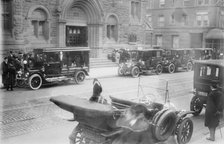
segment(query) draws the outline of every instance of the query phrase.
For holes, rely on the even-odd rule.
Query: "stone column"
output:
[[[24,0],[14,0],[13,5],[14,3],[14,7],[13,22],[13,32],[12,32],[15,39],[16,40],[23,41],[24,39],[23,35],[23,31],[24,27],[23,26],[23,22],[24,18],[23,13]]]
[[[66,47],[66,43],[65,45],[66,41],[66,33],[65,28],[66,20],[61,19],[60,18],[58,22],[57,35],[57,43],[58,47]]]

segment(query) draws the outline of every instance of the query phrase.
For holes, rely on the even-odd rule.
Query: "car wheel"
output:
[[[163,69],[161,64],[158,64],[156,67],[156,72],[157,74],[161,74]]]
[[[152,131],[153,135],[156,139],[160,141],[164,141],[168,139],[172,134],[176,126],[177,117],[174,111],[165,109],[166,110],[163,110],[159,112],[153,117],[153,121],[154,125],[152,127]]]
[[[38,74],[34,74],[30,76],[29,81],[29,87],[34,90],[36,90],[40,88],[42,84],[42,79],[40,75]]]
[[[121,66],[120,68],[119,66],[118,71],[118,75],[120,76],[124,75],[124,72]]]
[[[177,134],[176,133],[177,137],[177,140],[178,144],[185,144],[189,142],[192,136],[193,130],[193,124],[192,120],[188,117],[185,117],[181,123],[180,123]]]
[[[198,116],[201,112],[203,108],[203,104],[199,97],[195,96],[194,96],[191,101],[190,106],[190,110],[194,112],[193,114],[194,116]]]
[[[193,69],[193,64],[190,62],[188,62],[187,65],[187,71],[192,71]]]
[[[168,72],[170,73],[174,73],[176,68],[175,67],[175,66],[172,62],[168,67]]]
[[[79,71],[75,73],[75,82],[78,84],[82,83],[85,79],[85,73],[83,71]]]
[[[16,84],[19,88],[21,88],[25,86],[25,80],[19,79],[15,80],[17,81]]]
[[[139,68],[136,66],[134,66],[131,71],[132,78],[133,77],[135,78],[139,76],[140,72]]]

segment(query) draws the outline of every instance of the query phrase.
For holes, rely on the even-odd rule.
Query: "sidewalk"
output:
[[[118,76],[118,66],[116,67],[111,67],[95,68],[90,68],[89,75],[88,77],[87,75],[87,79],[99,78],[103,78],[114,77]]]

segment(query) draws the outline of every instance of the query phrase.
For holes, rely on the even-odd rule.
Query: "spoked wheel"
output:
[[[178,144],[185,144],[189,142],[191,138],[193,131],[193,123],[191,119],[187,117],[180,123],[180,124],[177,134],[177,138]]]
[[[194,96],[191,101],[190,106],[190,110],[195,112],[193,114],[194,116],[198,116],[201,112],[203,108],[203,104],[199,97],[195,96]]]
[[[187,71],[192,71],[193,69],[193,64],[190,62],[188,62],[187,65]]]
[[[17,79],[16,82],[16,87],[17,85],[20,89],[21,88],[25,86],[25,80],[19,79]]]
[[[34,90],[36,90],[40,88],[42,84],[42,79],[40,75],[38,74],[34,74],[30,76],[32,77],[29,78],[29,87]]]
[[[119,66],[118,71],[118,75],[120,76],[124,75],[124,72],[121,66],[120,68]]]
[[[140,72],[139,68],[136,66],[134,66],[131,71],[132,78],[133,77],[135,78],[139,76]]]
[[[175,67],[175,66],[172,62],[168,67],[168,72],[170,73],[174,73],[176,68]]]
[[[161,64],[158,64],[156,67],[156,72],[157,74],[161,74],[163,69]]]
[[[82,83],[85,79],[85,73],[83,71],[79,71],[75,73],[75,82],[78,84]]]

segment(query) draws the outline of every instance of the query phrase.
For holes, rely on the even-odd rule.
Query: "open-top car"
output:
[[[193,82],[194,90],[194,95],[191,101],[190,107],[191,111],[194,111],[194,116],[199,115],[205,105],[206,105],[207,97],[210,91],[211,91],[210,86],[215,84],[219,85],[220,88],[223,92],[224,84],[224,61],[222,60],[198,60],[200,61],[195,61],[194,72],[194,84]]]
[[[89,66],[89,48],[84,47],[86,48],[81,47],[83,48],[78,48],[74,49],[70,48],[54,48],[38,49],[34,49],[32,55],[30,55],[27,59],[27,67],[24,71],[25,74],[23,78],[22,78],[29,87],[34,90],[38,89],[44,84],[63,81],[73,80],[78,84],[84,81],[86,76],[87,74],[88,76]]]
[[[120,64],[118,70],[118,75],[132,75],[132,77],[137,77],[141,74],[150,72],[152,73],[161,74],[162,72],[162,56],[163,50],[161,49],[143,49],[139,50],[131,50],[127,53],[129,53],[129,58],[127,61]]]
[[[179,69],[179,68],[184,69],[188,71],[194,70],[193,69],[194,60],[205,59],[209,59],[211,58],[212,50],[211,48],[180,48],[178,49],[167,49],[165,50],[165,54],[164,58],[163,65],[164,70],[168,71],[169,73],[173,73]]]
[[[152,101],[150,95],[145,95],[141,96],[139,92],[137,100],[128,100],[110,96],[111,103],[102,103],[90,101],[88,99],[71,96],[63,96],[53,97],[49,100],[61,108],[73,114],[73,119],[69,119],[69,121],[77,121],[78,123],[69,137],[71,144],[126,144],[130,143],[134,144],[139,143],[143,144],[156,143],[160,143],[166,141],[171,137],[176,138],[178,144],[185,144],[189,142],[191,138],[193,131],[193,123],[190,117],[186,115],[193,113],[189,111],[177,110],[172,106],[170,102],[168,93],[168,89],[163,89],[159,88],[158,90],[167,93],[163,96],[161,96],[161,101]],[[143,83],[139,77],[139,82],[138,89],[146,92],[144,88],[141,87],[149,86],[149,83]],[[168,88],[168,82],[166,82],[166,88]],[[156,95],[156,97],[160,97],[160,95]]]

